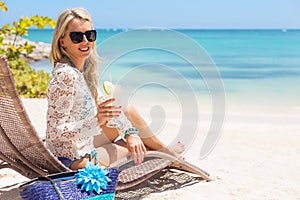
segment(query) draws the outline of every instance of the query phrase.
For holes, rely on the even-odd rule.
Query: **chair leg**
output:
[[[0,152],[0,170],[5,168],[9,168],[19,173],[24,176],[29,178],[30,179],[37,178],[35,177],[41,176],[23,164],[16,161],[14,161],[10,159],[4,155]],[[14,163],[16,164],[13,164]]]

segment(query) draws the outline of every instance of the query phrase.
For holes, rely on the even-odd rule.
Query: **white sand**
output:
[[[209,126],[209,118],[207,114],[207,120],[203,120],[198,129],[197,136],[184,156],[189,161],[197,165],[221,179],[211,182],[202,182],[189,186],[174,190],[170,190],[160,193],[153,193],[145,199],[191,199],[197,197],[197,199],[240,199],[300,199],[300,128],[299,123],[300,115],[300,111],[299,107],[283,109],[260,107],[247,107],[227,105],[226,112],[226,121],[223,129],[221,138],[211,153],[203,160],[198,159],[204,136]],[[24,103],[31,119],[39,133],[45,133],[45,124],[46,100],[25,99]],[[0,170],[0,191],[8,190],[7,186],[27,180],[27,179],[10,170]]]

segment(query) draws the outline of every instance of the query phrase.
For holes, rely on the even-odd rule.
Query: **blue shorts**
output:
[[[70,168],[70,167],[75,160],[72,160],[68,158],[64,157],[58,157],[58,160],[63,163],[66,167]]]

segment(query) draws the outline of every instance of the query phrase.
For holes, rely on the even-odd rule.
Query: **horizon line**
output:
[[[171,28],[157,27],[148,27],[130,28],[120,28],[122,27],[116,28],[112,28],[98,27],[94,27],[95,29],[106,30],[128,30],[147,29],[154,29],[169,30],[167,29],[174,30],[281,30],[285,31],[290,30],[300,30],[300,26],[299,28],[202,28],[184,27]],[[38,27],[30,27],[32,28],[28,28],[28,30],[51,30],[55,28],[48,27],[41,29],[36,28]]]

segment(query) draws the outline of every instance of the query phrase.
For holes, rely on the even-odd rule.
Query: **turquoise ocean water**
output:
[[[219,73],[223,84],[227,102],[248,105],[275,106],[288,109],[299,109],[300,105],[300,30],[174,30],[188,38],[202,47],[212,59],[215,64],[216,69]],[[215,91],[208,91],[205,79],[195,69],[191,64],[174,53],[160,49],[143,48],[123,55],[114,62],[103,75],[101,80],[109,79],[111,76],[113,81],[117,80],[125,74],[129,74],[128,84],[143,83],[148,83],[143,85],[144,90],[137,89],[141,94],[146,91],[144,95],[151,93],[151,94],[160,94],[160,97],[177,99],[176,94],[191,88],[194,93],[206,96]],[[35,41],[51,42],[53,30],[30,30],[28,39]],[[124,30],[106,30],[102,29],[98,31],[97,45],[101,47],[104,42],[122,33],[127,32]],[[51,66],[48,61],[41,61],[30,64],[37,69],[42,69],[48,72],[51,72]],[[178,49],[185,48],[184,44],[170,38],[170,44]],[[139,40],[143,41],[143,33],[141,33],[135,38],[128,38],[128,41]],[[116,48],[120,48],[127,44],[120,42]],[[109,55],[110,52],[100,52],[101,55]],[[168,97],[164,91],[168,91],[172,97]],[[160,37],[155,37],[156,42],[160,40]],[[152,102],[156,97],[151,95]],[[184,51],[188,53],[189,49]]]

